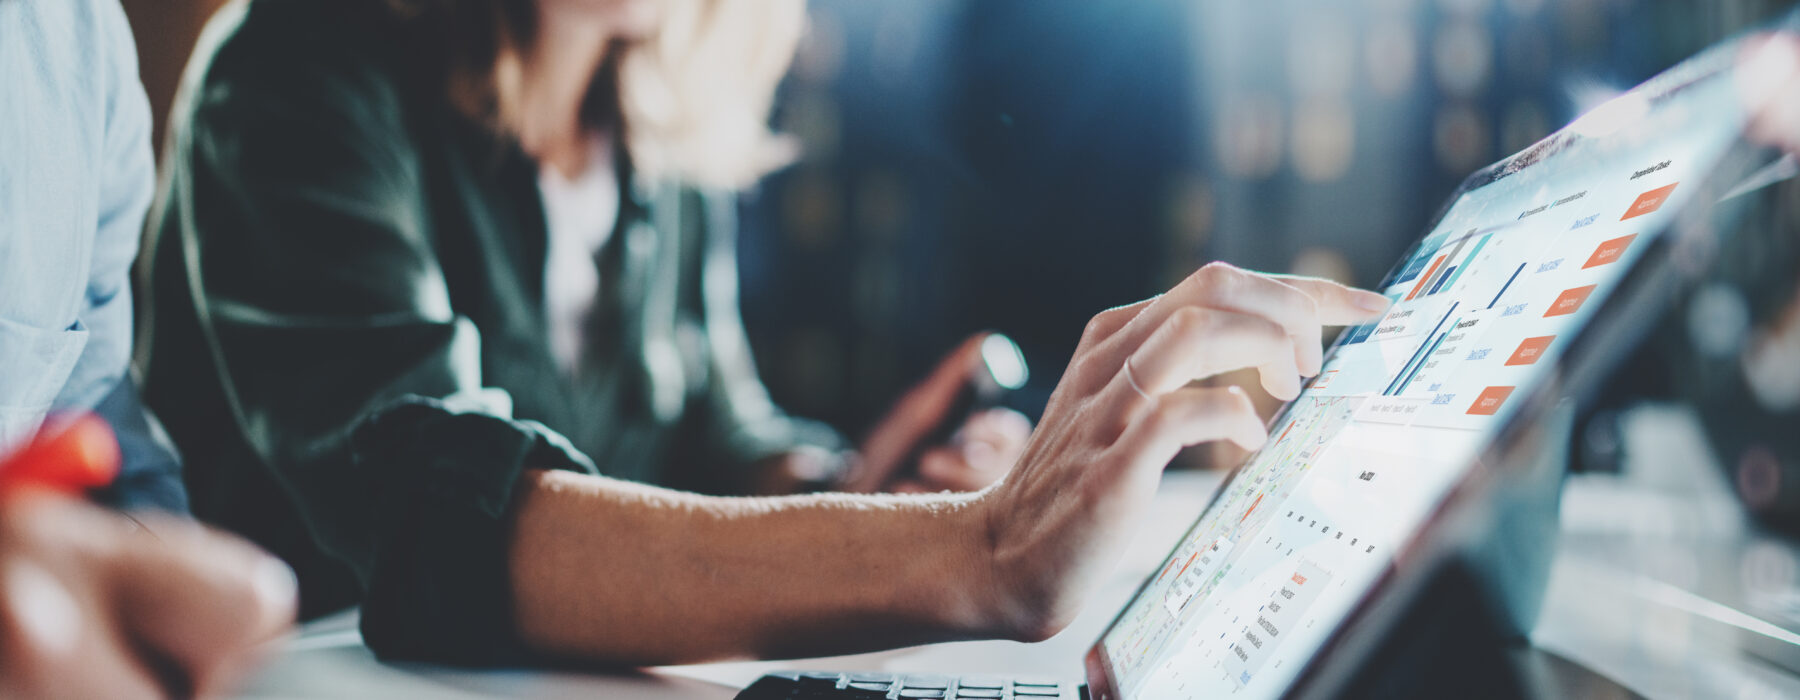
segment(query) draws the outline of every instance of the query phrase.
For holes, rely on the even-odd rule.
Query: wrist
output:
[[[995,594],[986,500],[975,494],[881,497],[875,502],[887,501],[894,517],[883,520],[900,526],[890,532],[901,559],[911,559],[885,578],[885,585],[870,589],[869,610],[885,610],[922,634],[921,641],[988,639],[1008,636],[1002,617],[996,614],[998,598]]]
[[[1020,528],[1021,511],[1014,492],[1007,490],[1008,482],[1003,481],[979,493],[974,509],[979,516],[980,544],[982,562],[980,582],[984,616],[982,636],[1025,642],[1043,641],[1058,633],[1071,621],[1073,611],[1066,608],[1069,599],[1065,592],[1078,572],[1059,566],[1058,549],[1044,540],[1058,537],[1055,526],[1044,523]]]
[[[1000,488],[990,488],[971,495],[959,526],[957,542],[962,561],[958,570],[967,575],[951,577],[963,586],[955,595],[966,604],[967,614],[955,623],[971,638],[999,638],[1019,640],[1033,637],[1037,622],[1031,606],[1022,599],[1009,575],[1017,567],[1008,566],[999,545],[998,528],[1004,521],[1006,508]]]

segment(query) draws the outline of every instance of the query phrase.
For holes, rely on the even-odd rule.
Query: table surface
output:
[[[1573,476],[1564,491],[1562,533],[1543,612],[1532,639],[1539,649],[1572,661],[1649,698],[1800,698],[1800,624],[1771,624],[1770,606],[1800,610],[1800,547],[1756,532],[1744,519],[1689,414],[1676,409],[1634,410],[1625,422],[1628,461],[1622,475]],[[727,698],[765,672],[784,669],[915,671],[1033,675],[1079,680],[1082,656],[1112,617],[1173,546],[1219,482],[1218,474],[1172,473],[1167,476],[1142,529],[1107,584],[1066,631],[1037,645],[999,641],[937,644],[869,654],[797,661],[726,663],[657,668],[631,675],[531,670],[473,670],[379,662],[362,646],[350,615],[309,623],[244,691],[247,698],[421,698]]]

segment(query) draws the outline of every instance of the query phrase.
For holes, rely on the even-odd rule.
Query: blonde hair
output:
[[[793,140],[770,131],[768,120],[776,89],[790,64],[805,26],[805,0],[667,0],[662,24],[652,36],[616,46],[592,88],[589,111],[610,110],[619,119],[625,145],[639,177],[740,190],[791,161],[798,152]],[[501,61],[505,49],[528,47],[533,35],[533,0],[388,0],[396,18],[423,31],[430,55],[443,63],[451,103],[499,133],[513,137],[498,96],[502,85],[518,79],[516,62]]]
[[[640,174],[654,178],[677,179],[714,187],[743,188],[793,159],[798,152],[793,140],[771,132],[767,122],[777,86],[791,62],[805,23],[804,0],[670,0],[662,29],[653,38],[625,47],[617,65],[618,110],[624,126],[625,143]]]

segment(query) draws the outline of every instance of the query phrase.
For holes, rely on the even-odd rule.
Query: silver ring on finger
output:
[[[1130,356],[1124,362],[1123,369],[1124,375],[1127,382],[1131,389],[1144,399],[1154,401],[1153,397],[1144,390],[1135,377]]]

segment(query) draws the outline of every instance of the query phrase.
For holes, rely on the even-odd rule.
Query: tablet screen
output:
[[[1394,269],[1380,289],[1394,302],[1382,320],[1343,331],[1320,374],[1271,426],[1270,441],[1238,470],[1100,641],[1114,686],[1126,698],[1277,697],[1284,691],[1457,482],[1529,389],[1548,376],[1567,338],[1587,320],[1736,138],[1743,123],[1723,48],[1691,60],[1607,104],[1531,148],[1472,177],[1424,237]]]

